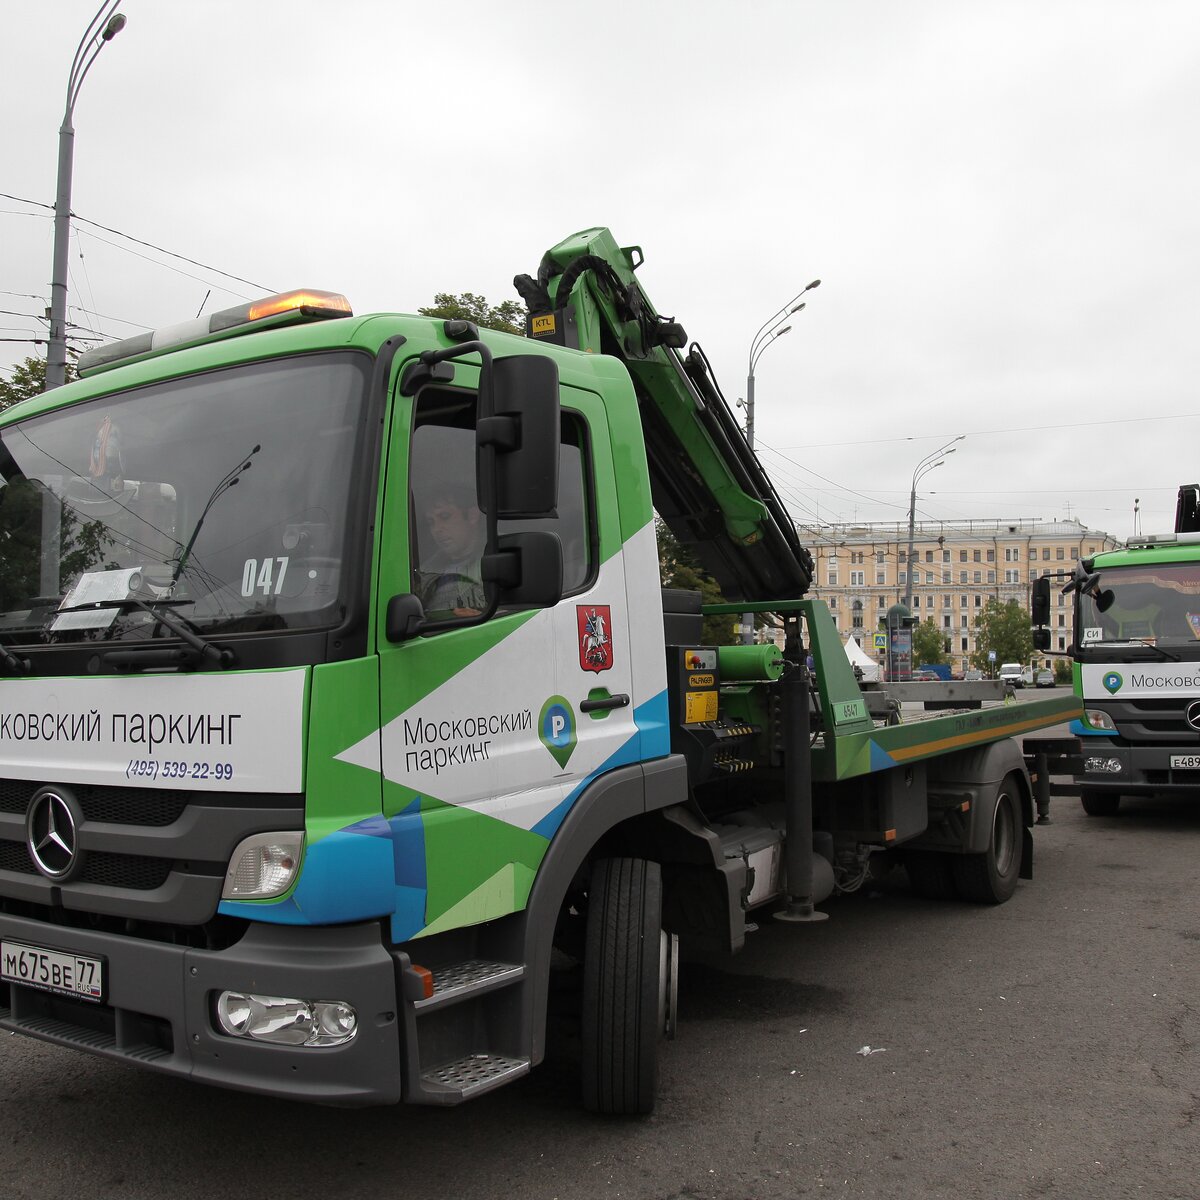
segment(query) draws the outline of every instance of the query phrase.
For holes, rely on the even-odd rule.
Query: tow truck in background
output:
[[[904,866],[921,895],[1001,904],[1032,871],[1033,791],[1017,737],[1077,714],[1072,696],[964,709],[896,723],[886,695],[863,695],[825,605],[806,598],[813,562],[718,389],[703,350],[655,310],[634,276],[642,255],[597,227],[559,242],[519,287],[530,310],[528,340],[422,316],[354,315],[344,297],[316,292],[286,294],[96,350],[80,360],[80,380],[4,412],[0,431],[0,1028],[202,1082],[332,1104],[456,1104],[523,1076],[544,1057],[551,968],[579,977],[583,1103],[603,1113],[651,1109],[660,1039],[674,1027],[680,949],[736,952],[764,916],[796,923],[796,953],[822,904],[888,866]],[[705,645],[699,594],[660,589],[655,511],[719,582],[730,612],[772,613],[785,629],[784,647]],[[474,598],[442,527],[452,518],[475,534],[483,598]]]
[[[1126,547],[1081,560],[1065,589],[1074,592],[1074,686],[1084,713],[1071,727],[1080,739],[1080,757],[1074,781],[1086,813],[1095,816],[1115,816],[1122,796],[1167,795],[1194,798],[1200,781],[1200,484],[1179,487],[1174,532],[1130,540]],[[1042,583],[1048,605],[1048,579]]]

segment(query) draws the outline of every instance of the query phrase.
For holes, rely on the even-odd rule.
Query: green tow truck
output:
[[[805,598],[813,563],[715,383],[702,350],[653,308],[634,276],[642,253],[593,228],[560,242],[519,286],[530,313],[526,340],[453,321],[389,314],[360,316],[336,293],[287,293],[102,348],[81,359],[81,379],[3,413],[0,435],[0,1028],[201,1082],[332,1104],[456,1104],[523,1076],[544,1057],[551,968],[578,978],[583,1103],[602,1113],[650,1110],[661,1038],[674,1028],[680,948],[736,951],[764,915],[804,924],[882,865],[902,864],[922,894],[1001,903],[1030,872],[1035,799],[1016,736],[1075,715],[1075,701],[1055,699],[942,714],[898,725],[873,717],[824,605]],[[783,647],[705,645],[699,595],[660,588],[655,512],[718,580],[731,607],[775,613],[786,634]]]
[[[1167,796],[1194,800],[1200,780],[1200,484],[1179,487],[1174,532],[1131,539],[1125,547],[1081,560],[1064,590],[1074,593],[1073,687],[1084,712],[1071,728],[1078,738],[1074,785],[1089,816],[1116,816],[1123,796]],[[1049,579],[1038,580],[1043,604],[1048,612]]]

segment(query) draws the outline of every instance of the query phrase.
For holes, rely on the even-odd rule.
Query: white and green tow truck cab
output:
[[[1071,584],[1076,593],[1074,655],[1075,686],[1084,714],[1071,728],[1081,737],[1082,763],[1077,779],[1084,809],[1093,816],[1116,815],[1122,796],[1170,795],[1189,799],[1200,789],[1200,533],[1187,531],[1132,542],[1124,549],[1100,554],[1081,563]]]
[[[84,379],[5,412],[0,433],[0,938],[0,1026],[213,1082],[342,1103],[455,1098],[529,1066],[530,1017],[495,1016],[506,1029],[487,1045],[449,1045],[432,1076],[405,1021],[422,1012],[437,1044],[436,1010],[462,993],[539,986],[441,933],[486,928],[518,964],[548,952],[552,932],[502,920],[523,912],[552,840],[572,813],[597,828],[685,795],[669,756],[657,556],[636,397],[620,363],[428,318],[353,317],[341,297],[303,293],[123,343],[82,364]],[[458,577],[432,512],[459,503],[483,588],[446,600]],[[542,886],[566,888],[579,864],[563,864]],[[430,972],[449,957],[458,965],[453,986]],[[514,1009],[533,1014],[540,1000],[520,995]]]

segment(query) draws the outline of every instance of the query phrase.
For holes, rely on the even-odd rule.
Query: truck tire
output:
[[[997,904],[1007,901],[1015,891],[1022,863],[1023,850],[1021,797],[1016,776],[1011,774],[1002,779],[996,794],[987,848],[981,853],[958,856],[951,861],[958,893],[962,899],[976,903]]]
[[[1090,816],[1111,817],[1117,815],[1120,803],[1120,795],[1113,793],[1101,793],[1084,790],[1080,795],[1082,806],[1086,814]]]
[[[660,865],[640,859],[602,859],[593,866],[589,889],[582,1005],[582,1096],[584,1107],[597,1113],[626,1115],[651,1113],[656,1095],[658,1046],[663,1030],[665,988],[661,917],[662,895]]]
[[[950,855],[944,853],[914,850],[906,853],[904,863],[913,893],[921,898],[933,900],[948,900],[957,896]]]

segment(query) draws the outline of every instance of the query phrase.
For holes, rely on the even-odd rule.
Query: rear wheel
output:
[[[607,859],[594,865],[589,888],[582,1013],[582,1098],[586,1109],[611,1114],[645,1114],[653,1110],[657,1081],[658,1043],[666,1025],[673,1024],[672,977],[674,972],[673,943],[663,935],[661,924],[661,877],[659,864],[640,859]]]
[[[1117,815],[1120,803],[1120,795],[1113,793],[1099,793],[1091,791],[1082,791],[1081,796],[1082,807],[1087,815],[1092,816],[1111,817]]]
[[[1009,774],[1000,784],[993,809],[988,848],[981,853],[958,856],[952,860],[954,878],[959,895],[965,900],[980,903],[998,904],[1007,901],[1016,889],[1022,861],[1023,848],[1020,792],[1016,777]]]

